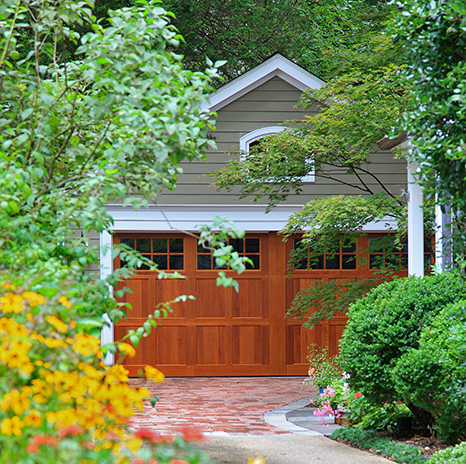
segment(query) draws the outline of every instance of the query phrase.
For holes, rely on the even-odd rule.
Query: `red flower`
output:
[[[140,458],[136,458],[132,460],[131,463],[132,464],[144,464],[144,461]]]
[[[59,433],[60,437],[73,436],[75,436],[84,432],[83,428],[75,424],[72,424],[72,425],[66,428],[64,428],[60,429]]]
[[[179,429],[179,432],[182,434],[185,441],[203,441],[205,438],[204,434],[198,429],[197,429],[193,427],[184,427]]]
[[[26,448],[26,452],[31,453],[35,453],[37,452],[39,448],[37,444],[35,443],[30,443]]]
[[[356,399],[360,398],[360,397],[364,395],[360,392],[357,392],[354,397]]]
[[[141,439],[146,439],[154,443],[158,443],[166,441],[168,441],[168,438],[164,436],[159,433],[152,431],[149,429],[142,428],[134,432],[134,436]]]

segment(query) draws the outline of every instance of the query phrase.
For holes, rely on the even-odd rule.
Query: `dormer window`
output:
[[[287,128],[283,126],[270,126],[255,130],[246,134],[240,138],[240,153],[241,151],[240,159],[245,160],[248,156],[252,147],[256,150],[260,149],[261,138],[262,139],[267,136],[277,134]],[[303,182],[314,182],[315,180],[313,163],[308,160],[303,160],[301,156],[297,158],[296,162],[299,166],[293,166],[292,160],[286,160],[290,165],[290,169],[293,169],[293,176],[296,176],[296,170],[299,170],[300,174],[302,173],[301,180]],[[274,177],[273,166],[268,166],[271,177]]]

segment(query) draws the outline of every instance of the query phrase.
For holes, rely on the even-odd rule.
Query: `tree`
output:
[[[397,17],[393,29],[403,41],[409,64],[402,77],[408,82],[412,89],[409,107],[400,123],[412,139],[408,156],[418,164],[420,171],[420,179],[426,195],[432,197],[437,196],[437,202],[445,207],[451,206],[454,225],[454,246],[463,256],[466,240],[465,222],[466,204],[466,184],[465,145],[464,136],[466,124],[464,109],[466,98],[466,85],[465,56],[466,36],[462,27],[466,17],[466,3],[462,1],[449,2],[441,0],[433,2],[425,2],[414,0],[397,2],[401,13]]]
[[[366,36],[379,28],[388,8],[385,1],[369,0],[325,0],[321,1],[299,0],[208,0],[165,0],[164,4],[166,8],[174,13],[176,17],[174,23],[185,39],[180,48],[188,68],[195,70],[202,69],[206,57],[226,60],[227,64],[220,71],[227,81],[237,77],[278,52],[322,78],[327,80],[350,66],[345,52],[352,46],[355,54],[352,59],[362,59],[365,52]],[[339,51],[344,52],[340,57]]]
[[[209,175],[215,178],[214,186],[228,190],[240,184],[240,197],[252,197],[254,201],[266,196],[270,209],[293,193],[301,193],[302,187],[303,166],[313,165],[315,178],[326,178],[354,188],[355,196],[319,198],[306,204],[302,211],[292,216],[282,232],[286,238],[292,234],[306,229],[300,251],[296,250],[291,260],[291,268],[302,261],[303,253],[313,255],[324,249],[328,252],[340,246],[342,234],[354,242],[365,225],[375,219],[390,216],[399,222],[395,242],[388,247],[383,247],[387,256],[401,246],[401,241],[406,235],[406,202],[399,192],[391,192],[370,169],[370,157],[380,150],[377,142],[391,131],[408,106],[410,88],[400,74],[405,67],[402,41],[394,42],[387,32],[386,25],[391,19],[392,10],[383,3],[370,7],[377,12],[376,20],[367,12],[368,3],[355,1],[356,17],[370,16],[370,27],[357,29],[363,36],[356,35],[345,49],[334,45],[335,37],[328,41],[327,69],[331,68],[335,56],[335,76],[318,90],[308,90],[303,95],[300,103],[305,109],[317,104],[319,111],[318,115],[305,117],[302,121],[290,121],[295,125],[275,135],[261,139],[261,143],[251,148],[247,156],[231,160],[226,167]],[[399,267],[393,266],[370,278],[359,281],[352,280],[335,283],[318,282],[299,292],[293,301],[289,314],[304,320],[306,326],[311,327],[320,321],[332,316],[337,310],[346,310],[349,303],[364,294],[368,288],[390,278]],[[350,22],[351,15],[344,4],[341,25]],[[426,211],[426,230],[432,230],[432,216]],[[368,252],[381,251],[371,248]]]
[[[157,272],[153,263],[127,248],[112,250],[115,258],[119,252],[128,264],[105,281],[86,274],[86,266],[98,260],[97,250],[87,245],[86,234],[93,230],[111,232],[112,218],[106,213],[106,203],[118,201],[129,207],[142,208],[165,188],[174,188],[181,160],[199,159],[210,142],[206,138],[211,116],[198,111],[218,74],[215,65],[203,72],[185,71],[179,55],[171,51],[181,40],[164,9],[144,2],[141,7],[111,12],[106,28],[92,18],[92,1],[58,0],[7,0],[0,5],[0,248],[0,463],[23,462],[55,462],[129,463],[137,460],[167,462],[178,458],[200,463],[204,458],[177,436],[176,444],[152,435],[134,435],[126,424],[137,408],[142,411],[145,399],[155,402],[146,388],[133,389],[128,386],[128,373],[119,363],[109,368],[101,360],[107,351],[131,357],[140,338],[149,334],[159,313],[166,311],[171,302],[161,304],[141,327],[112,344],[100,347],[100,333],[105,312],[114,323],[125,313],[110,294],[109,286],[131,275],[144,262]],[[245,261],[226,246],[229,237],[237,238],[242,235],[220,219],[212,226],[205,226],[199,234],[203,245],[217,247],[216,258],[241,272]],[[145,376],[160,381],[164,376],[154,368],[146,365]],[[69,61],[69,43],[75,43],[77,60]],[[73,27],[77,24],[92,31],[82,37]],[[234,285],[233,280],[222,275],[219,283]],[[160,272],[160,278],[182,277]],[[187,300],[183,294],[174,301]]]
[[[2,36],[0,43],[0,95],[2,108],[0,146],[0,243],[2,248],[0,268],[18,281],[27,282],[35,290],[66,285],[72,303],[78,302],[85,323],[98,328],[104,323],[101,317],[105,312],[114,323],[125,313],[110,296],[107,284],[114,285],[121,275],[128,277],[130,271],[125,268],[114,272],[106,282],[84,273],[86,266],[98,260],[97,250],[88,246],[86,234],[92,230],[109,230],[112,220],[106,212],[106,203],[117,200],[137,208],[154,201],[162,188],[172,188],[180,171],[178,161],[201,158],[210,141],[206,137],[211,124],[210,114],[199,114],[199,106],[211,88],[210,83],[219,75],[213,66],[204,73],[184,70],[179,56],[167,48],[178,45],[180,37],[162,8],[149,6],[137,10],[125,9],[111,13],[110,27],[104,29],[92,21],[90,2],[75,3],[68,0],[12,1],[1,6]],[[81,61],[67,62],[64,51],[70,40],[80,44],[76,51]],[[128,250],[122,250],[132,269],[141,265],[142,257]],[[18,52],[25,40],[24,28],[33,43],[26,59]],[[70,27],[76,23],[86,25],[94,30],[81,38]],[[238,270],[245,268],[229,248],[224,247],[226,259],[233,259]],[[206,231],[206,244],[216,240],[221,249],[227,242]]]

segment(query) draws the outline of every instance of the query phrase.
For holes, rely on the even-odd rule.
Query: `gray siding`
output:
[[[219,110],[217,115],[216,130],[212,134],[217,145],[217,150],[208,152],[206,162],[182,163],[184,173],[179,178],[176,189],[161,196],[159,203],[174,204],[249,204],[251,199],[238,200],[236,195],[241,188],[235,188],[230,192],[218,191],[210,185],[216,179],[203,177],[204,174],[220,169],[232,158],[228,153],[239,149],[239,138],[254,130],[269,126],[280,125],[287,120],[299,120],[306,114],[302,108],[295,108],[302,93],[280,78],[275,77],[262,85]],[[382,152],[374,155],[368,168],[394,193],[399,193],[402,188],[406,189],[406,162],[402,160],[394,160],[391,152]],[[304,184],[302,194],[288,197],[287,204],[302,204],[316,197],[338,194],[361,194],[359,190],[317,177],[315,182]],[[338,173],[337,177],[349,182],[355,177]],[[376,182],[366,176],[367,183],[375,188]],[[314,106],[307,114],[318,111]],[[268,200],[264,199],[259,202],[265,204]]]

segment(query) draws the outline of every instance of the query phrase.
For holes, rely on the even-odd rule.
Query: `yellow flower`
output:
[[[23,298],[19,295],[14,293],[8,292],[4,297],[0,297],[0,308],[3,312],[8,313],[10,312],[19,313],[24,309],[24,302]]]
[[[46,300],[43,296],[39,294],[34,292],[27,291],[22,293],[22,297],[27,300],[31,307],[35,307],[39,305],[40,304],[45,304]]]
[[[28,426],[32,426],[36,428],[40,426],[42,422],[42,418],[39,411],[34,409],[33,408],[28,415],[24,417],[24,421]]]
[[[29,332],[24,325],[18,323],[12,319],[4,318],[0,318],[0,332],[3,332],[12,337],[15,338],[25,337],[28,336]]]
[[[49,348],[57,348],[61,347],[66,348],[68,345],[62,340],[57,339],[53,338],[47,338],[42,342]]]
[[[73,343],[73,347],[74,351],[85,356],[89,356],[93,354],[97,356],[99,352],[101,355],[100,348],[100,341],[98,338],[91,336],[87,334],[76,334],[74,337],[75,341]]]
[[[257,456],[259,457],[253,458],[254,457],[250,456],[251,455],[247,456],[248,460],[248,464],[265,464],[266,461],[265,460],[262,456]]]
[[[145,366],[144,370],[145,372],[145,377],[149,379],[153,379],[153,381],[159,383],[159,382],[163,382],[165,377],[163,373],[157,369],[151,366]]]
[[[9,436],[13,434],[17,436],[20,436],[22,432],[21,431],[22,426],[23,428],[24,423],[25,422],[21,421],[19,417],[15,416],[11,419],[7,418],[8,419],[3,420],[0,426],[0,429],[1,433]]]
[[[131,357],[131,358],[135,356],[136,352],[133,346],[123,342],[121,343],[120,343],[118,347],[120,351],[126,354]]]
[[[10,344],[6,350],[4,346],[0,346],[0,360],[6,364],[11,368],[17,367],[21,373],[30,374],[34,371],[34,367],[30,360],[28,356],[28,352],[32,346],[31,343],[27,342],[23,340],[19,340],[15,339]]]
[[[21,394],[18,390],[14,389],[11,391],[6,393],[0,403],[0,409],[5,410],[12,409],[15,414],[19,415],[30,407],[30,401],[28,397],[30,391],[26,390]]]
[[[129,439],[126,444],[127,446],[130,450],[133,453],[137,452],[141,446],[143,442],[140,438],[133,437]]]
[[[70,309],[71,308],[71,304],[68,299],[64,296],[61,296],[58,301],[64,306],[68,309]]]
[[[54,316],[46,316],[45,319],[48,323],[52,325],[55,329],[59,331],[59,332],[66,333],[68,332],[68,328],[65,323],[56,317]]]

